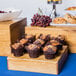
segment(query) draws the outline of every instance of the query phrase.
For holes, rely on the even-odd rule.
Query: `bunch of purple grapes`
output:
[[[0,11],[0,13],[7,13],[4,11]]]
[[[35,14],[31,20],[32,21],[31,26],[35,26],[46,27],[51,25],[49,24],[53,21],[52,20],[49,16],[43,15]]]

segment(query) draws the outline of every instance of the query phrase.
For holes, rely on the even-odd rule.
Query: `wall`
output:
[[[46,7],[49,11],[51,9],[51,5],[49,5],[47,4],[47,0],[0,0],[0,9],[7,8],[11,7],[9,8],[15,8],[23,10],[23,13],[20,15],[23,17],[27,17],[28,19],[28,26],[30,24],[30,20],[33,15],[33,14],[37,12],[37,8],[40,8],[38,7],[46,9]],[[57,6],[57,10],[60,14],[63,13],[63,10],[68,7],[71,6],[76,6],[76,0],[63,0],[63,3],[58,5]]]

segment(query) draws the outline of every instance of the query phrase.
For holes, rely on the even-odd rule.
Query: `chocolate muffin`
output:
[[[64,36],[63,35],[59,35],[56,39],[58,41],[63,45],[67,45],[67,43]]]
[[[50,35],[49,34],[47,35],[40,34],[38,37],[40,39],[44,40],[45,42],[50,41]]]
[[[53,46],[56,46],[57,48],[57,50],[62,50],[62,45],[59,41],[55,40],[50,40],[50,44]]]
[[[40,54],[40,47],[34,44],[30,44],[30,45],[25,47],[28,52],[30,57],[33,58],[37,58]]]
[[[45,46],[50,45],[51,45],[51,42],[49,41],[47,42],[46,42]]]
[[[26,34],[25,39],[28,39],[28,43],[33,43],[35,41],[36,37],[35,35],[27,35]]]
[[[51,40],[56,40],[56,37],[51,37]]]
[[[45,43],[43,40],[39,39],[36,40],[32,43],[39,46],[40,46],[40,47],[44,45]]]
[[[24,46],[23,45],[19,43],[16,43],[11,46],[12,52],[14,55],[14,56],[18,57],[23,55],[24,53]]]
[[[24,45],[28,45],[28,39],[23,38],[23,40],[22,38],[19,42],[23,45],[26,46]]]
[[[55,58],[55,56],[57,49],[55,46],[49,45],[47,47],[46,45],[43,49],[43,52],[45,56],[46,59],[51,59]]]
[[[49,33],[47,36],[46,34],[46,40],[47,42],[50,41],[51,38]]]

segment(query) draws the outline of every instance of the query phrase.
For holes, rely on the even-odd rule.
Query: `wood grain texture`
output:
[[[13,55],[7,58],[8,62],[8,68],[9,70],[13,70],[26,71],[33,72],[44,73],[53,74],[57,74],[61,71],[60,67],[61,68],[63,64],[67,58],[68,54],[67,46],[65,46],[64,45],[63,50],[60,51],[60,55],[53,59],[49,60],[45,59],[44,55],[42,55],[37,58],[30,58],[28,54],[23,55],[25,56],[19,57],[14,57]],[[61,63],[62,61],[63,63]]]
[[[25,18],[20,20],[14,21],[8,21],[0,22],[0,56],[9,56],[11,54],[11,50],[10,45],[22,36],[25,32],[26,19]]]
[[[50,27],[45,28],[41,27],[25,27],[25,33],[29,34],[33,34],[38,36],[40,33],[45,34],[51,34],[51,36],[53,36],[64,35],[66,39],[69,44],[70,52],[72,53],[76,53],[76,27],[75,26],[71,27],[73,26],[64,26],[66,27],[62,26],[61,27],[59,26],[54,26],[56,27],[52,26]]]

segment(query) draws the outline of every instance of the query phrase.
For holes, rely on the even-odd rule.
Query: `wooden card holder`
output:
[[[44,55],[42,55],[37,58],[31,58],[27,55],[29,54],[25,54],[24,56],[18,57],[14,57],[13,55],[7,58],[8,64],[8,70],[12,70],[25,71],[34,72],[43,73],[54,74],[58,74],[61,70],[63,66],[63,65],[66,60],[68,56],[68,51],[67,46],[64,46],[62,51],[61,49],[60,51],[60,55],[56,56],[56,58],[49,60],[45,59]]]
[[[26,18],[22,19],[13,21],[8,21],[0,22],[0,56],[9,56],[11,54],[11,50],[10,45],[12,44],[24,34],[25,32]]]

